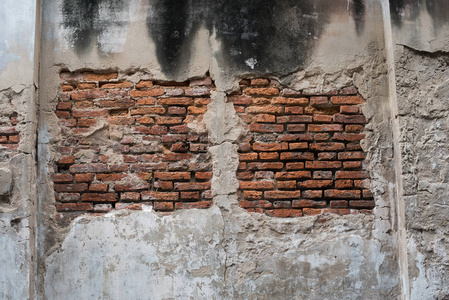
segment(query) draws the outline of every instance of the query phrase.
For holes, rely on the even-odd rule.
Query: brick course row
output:
[[[366,155],[359,143],[365,136],[363,132],[366,119],[361,110],[359,105],[365,102],[354,87],[349,87],[323,95],[305,95],[300,92],[283,87],[276,81],[263,78],[249,80],[242,80],[239,91],[229,97],[229,101],[233,103],[236,111],[247,125],[250,133],[239,145],[239,156],[240,162],[237,175],[240,182],[240,206],[252,212],[258,212],[280,217],[292,217],[330,212],[341,214],[360,213],[371,213],[374,206],[374,200],[369,188],[369,176],[365,166]]]

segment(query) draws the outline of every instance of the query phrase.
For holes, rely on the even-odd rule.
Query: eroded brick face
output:
[[[207,135],[204,131],[200,133],[190,128],[196,124],[201,124],[209,100],[210,91],[214,88],[210,78],[199,79],[181,83],[159,82],[148,80],[142,80],[136,83],[118,77],[118,73],[77,73],[61,72],[61,88],[56,112],[62,131],[62,142],[58,150],[60,157],[56,164],[56,171],[54,175],[54,185],[57,211],[67,214],[75,212],[92,212],[103,213],[114,209],[141,209],[143,204],[152,205],[156,211],[169,211],[186,208],[206,208],[211,206],[210,180],[212,176],[211,158],[207,151],[208,145]]]
[[[371,213],[374,206],[373,197],[369,189],[369,176],[364,163],[367,154],[362,150],[360,142],[364,137],[363,131],[366,120],[359,106],[365,101],[353,86],[325,95],[303,95],[299,92],[283,87],[276,81],[261,78],[241,81],[240,91],[229,97],[229,101],[234,103],[234,108],[247,125],[250,133],[246,139],[239,145],[239,154],[240,162],[237,175],[240,182],[240,206],[252,212],[259,212],[278,217],[292,217],[318,214],[328,212],[340,214],[360,213]]]
[[[10,158],[16,154],[19,144],[20,138],[16,126],[18,123],[17,113],[5,114],[0,113],[1,118],[0,123],[0,159],[4,161]]]

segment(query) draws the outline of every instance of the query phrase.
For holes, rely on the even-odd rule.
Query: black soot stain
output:
[[[433,28],[436,34],[440,28],[449,22],[448,14],[449,10],[449,1],[445,0],[390,0],[390,11],[392,23],[398,27],[401,27],[404,21],[416,21],[421,15],[425,11],[431,16]]]
[[[72,31],[68,38],[73,44],[77,53],[82,54],[88,51],[95,42],[99,46],[101,46],[98,38],[105,30],[114,25],[124,26],[123,22],[118,21],[115,17],[116,14],[124,9],[124,0],[64,0],[62,5],[63,27]],[[105,12],[100,16],[100,8],[104,8]]]
[[[172,75],[177,74],[189,58],[189,43],[199,27],[203,26],[209,30],[210,34],[215,33],[217,38],[221,45],[221,50],[217,57],[221,61],[233,67],[247,72],[262,73],[284,73],[302,66],[306,63],[325,27],[329,22],[330,16],[333,12],[333,4],[326,0],[258,0],[205,0],[197,1],[149,0],[149,11],[147,19],[147,25],[150,38],[155,41],[157,50],[157,57],[164,73]],[[356,22],[361,30],[365,12],[363,0],[355,0],[353,6]]]
[[[364,28],[365,20],[365,0],[353,0],[351,3],[351,13],[356,27],[356,31],[359,35],[363,32]]]

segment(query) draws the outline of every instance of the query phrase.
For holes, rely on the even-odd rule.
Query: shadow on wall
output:
[[[217,38],[221,43],[222,48],[217,58],[234,68],[260,73],[275,72],[288,72],[305,65],[325,28],[329,24],[331,15],[337,11],[347,10],[352,15],[358,35],[363,31],[365,16],[365,0],[340,0],[336,1],[320,0],[199,0],[192,1],[183,0],[149,0],[146,21],[149,36],[156,44],[157,57],[163,71],[169,76],[177,74],[190,59],[192,42],[199,28],[204,27],[211,33],[215,33]],[[125,9],[124,0],[63,0],[63,26],[73,31],[69,38],[78,54],[84,54],[96,41],[98,47],[98,36],[107,29],[111,22],[118,22],[114,15]],[[127,26],[129,21],[119,25]]]
[[[426,11],[430,16],[432,18],[433,28],[436,34],[440,29],[440,28],[448,23],[449,19],[447,14],[449,10],[449,1],[445,0],[390,0],[390,8],[391,18],[394,25],[401,27],[404,21],[415,21]]]

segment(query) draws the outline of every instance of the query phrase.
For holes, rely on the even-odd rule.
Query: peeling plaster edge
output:
[[[389,5],[389,0],[382,0],[382,6],[384,29],[384,33],[386,56],[386,62],[388,69],[389,97],[391,116],[391,120],[393,139],[393,147],[395,171],[395,186],[398,233],[399,277],[401,284],[401,299],[410,300],[410,292],[408,268],[408,255],[407,250],[406,227],[405,204],[403,195],[402,160],[399,141],[400,139],[400,127],[398,117],[398,107],[396,85],[394,46],[392,29]]]

